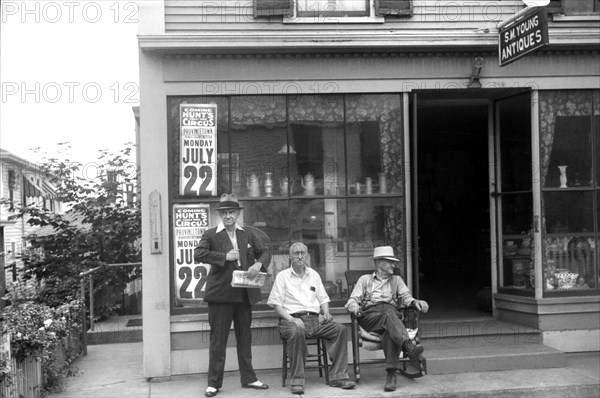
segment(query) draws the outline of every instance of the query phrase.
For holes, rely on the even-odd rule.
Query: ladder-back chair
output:
[[[356,382],[360,382],[360,364],[375,363],[381,363],[386,361],[382,358],[361,360],[360,355],[360,350],[363,349],[370,351],[382,350],[382,335],[375,333],[368,332],[359,325],[357,316],[351,313],[352,348],[353,350],[353,362]],[[411,378],[416,378],[424,376],[427,372],[426,358],[422,356],[417,360],[411,361],[403,351],[400,353],[400,362],[402,366],[399,372],[405,376]],[[409,308],[404,307],[399,308],[401,319],[404,324],[410,338],[418,345],[419,339],[418,333],[419,327],[419,315],[415,308]],[[348,295],[349,297],[359,278],[363,275],[373,273],[373,270],[350,270],[345,272],[346,279],[348,287]]]

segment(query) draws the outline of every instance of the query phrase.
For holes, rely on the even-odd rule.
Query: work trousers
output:
[[[329,358],[333,361],[329,371],[331,381],[347,379],[348,349],[347,350],[348,331],[345,326],[332,321],[320,325],[318,319],[318,315],[307,315],[301,317],[305,326],[304,330],[293,322],[281,319],[278,327],[281,338],[285,341],[288,356],[290,364],[291,385],[297,385],[304,386],[305,382],[305,378],[304,369],[308,351],[305,339],[318,337],[324,340]]]
[[[362,315],[358,319],[359,324],[367,331],[382,334],[382,346],[386,360],[386,370],[399,369],[399,356],[404,342],[410,339],[404,325],[400,319],[401,315],[394,305],[386,303],[379,303],[368,307],[362,311]]]
[[[244,296],[244,301],[239,303],[218,303],[212,302],[208,304],[210,331],[209,365],[208,372],[208,386],[221,389],[223,380],[227,343],[232,321],[234,322],[234,329],[236,338],[238,363],[240,375],[240,380],[242,385],[255,382],[257,379],[252,364],[251,341],[251,327],[252,315],[251,306],[245,293]]]

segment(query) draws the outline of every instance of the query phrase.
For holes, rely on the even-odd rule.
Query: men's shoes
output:
[[[256,381],[252,383],[244,384],[243,383],[242,388],[247,388],[263,390],[267,389],[270,387],[268,385],[261,382],[257,380],[258,381]]]
[[[396,370],[387,370],[386,382],[384,387],[384,391],[395,391],[396,389]]]
[[[413,361],[419,358],[425,349],[420,345],[416,345],[413,341],[408,340],[404,343],[403,347],[408,357],[411,361]]]
[[[291,389],[292,394],[304,394],[304,389],[302,385],[293,385],[292,384]]]
[[[348,379],[342,379],[340,380],[336,380],[330,381],[330,386],[332,387],[336,387],[344,389],[353,389],[356,385],[356,383]]]
[[[208,397],[214,397],[218,394],[219,390],[220,389],[212,387],[208,386],[205,392],[205,396]]]

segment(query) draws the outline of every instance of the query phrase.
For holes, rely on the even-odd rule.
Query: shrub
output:
[[[48,390],[54,390],[59,387],[61,378],[69,372],[69,362],[57,363],[57,350],[62,348],[62,338],[72,333],[81,334],[81,326],[78,320],[78,316],[81,310],[81,303],[78,299],[68,303],[55,308],[43,304],[30,301],[14,303],[3,310],[2,333],[9,332],[11,337],[11,355],[20,361],[26,357],[34,357],[41,360],[43,378],[43,389]],[[0,373],[4,379],[10,371],[10,364],[5,356],[0,361]],[[77,353],[66,352],[67,358],[72,357]]]

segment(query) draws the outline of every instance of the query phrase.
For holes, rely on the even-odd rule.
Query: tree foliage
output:
[[[23,217],[31,225],[41,227],[39,235],[31,240],[32,248],[24,254],[24,278],[40,281],[39,300],[53,307],[59,306],[76,298],[78,294],[80,273],[98,267],[102,268],[94,274],[96,314],[107,313],[114,303],[110,296],[120,296],[126,283],[139,276],[142,267],[109,267],[105,264],[141,262],[140,238],[141,234],[141,222],[139,202],[125,196],[135,194],[136,188],[126,193],[123,188],[127,184],[137,187],[137,170],[133,156],[135,152],[132,144],[127,144],[123,150],[116,154],[101,150],[98,161],[85,164],[70,161],[66,159],[48,158],[40,166],[40,171],[57,189],[57,197],[69,210],[62,215],[38,204],[20,205],[14,204],[16,211],[15,217]]]

